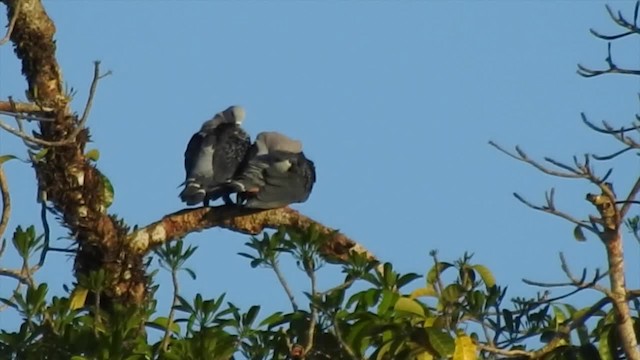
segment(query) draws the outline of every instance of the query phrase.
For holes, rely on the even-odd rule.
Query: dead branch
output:
[[[30,121],[55,122],[54,121],[56,120],[54,119],[39,117],[22,113],[3,111],[0,110],[0,114],[3,115],[7,115],[13,117],[17,119],[22,119]]]
[[[632,204],[637,204],[636,198],[640,192],[640,177],[639,177],[627,196],[626,198],[623,202],[623,204],[619,211],[620,218],[624,218],[631,207]]]
[[[559,217],[568,221],[583,229],[587,230],[593,233],[598,236],[600,236],[600,232],[598,230],[594,225],[587,221],[583,220],[579,220],[572,216],[567,213],[557,210],[555,207],[553,196],[553,188],[547,196],[546,205],[544,206],[539,206],[532,203],[525,199],[517,193],[513,193],[513,196],[525,205],[535,210],[543,212]]]
[[[23,132],[8,125],[1,120],[0,121],[0,128],[11,134],[20,138],[26,142],[44,146],[54,146],[68,144],[69,142],[68,140],[61,143],[59,142],[43,140],[29,135]]]
[[[634,13],[634,19],[633,23],[627,21],[619,10],[617,14],[615,14],[609,5],[605,6],[608,13],[612,20],[618,25],[628,30],[626,32],[614,35],[604,35],[592,29],[590,29],[591,34],[601,39],[609,41],[615,40],[634,34],[640,34],[640,29],[637,25],[638,17],[638,13],[640,2],[636,2]]]
[[[578,66],[577,74],[586,78],[589,78],[606,74],[612,74],[635,75],[640,75],[640,70],[632,69],[621,68],[616,65],[612,59],[611,50],[611,43],[608,43],[608,55],[605,59],[608,66],[606,69],[596,70],[588,68],[580,64],[576,65]]]
[[[577,277],[575,277],[569,267],[568,263],[562,252],[559,255],[561,263],[561,267],[567,278],[571,281],[574,286],[579,287],[588,285],[588,287],[599,291],[610,297],[611,293],[608,289],[597,284],[597,280],[598,281],[609,273],[609,271],[606,272],[601,276],[597,270],[593,281],[590,283],[584,285],[584,279],[586,275],[586,268],[583,272],[583,278],[579,280]]]
[[[325,245],[320,250],[324,259],[330,262],[345,261],[351,251],[363,254],[372,260],[377,259],[374,255],[359,244],[343,234],[321,224],[291,208],[284,208],[262,211],[234,206],[223,205],[216,207],[205,207],[190,209],[185,209],[165,216],[160,220],[137,230],[128,236],[127,245],[130,250],[139,254],[146,254],[155,247],[170,241],[181,238],[190,233],[200,231],[214,227],[221,227],[238,233],[254,235],[261,233],[264,229],[277,229],[281,227],[290,227],[303,230],[307,229],[312,225],[316,225],[321,234],[332,234]]]
[[[506,150],[493,141],[489,141],[489,144],[505,154],[515,159],[529,164],[534,167],[540,171],[549,175],[566,178],[585,178],[584,175],[579,173],[574,169],[568,172],[563,172],[555,170],[550,169],[542,165],[536,161],[528,157],[526,153],[517,146],[516,145],[516,150],[517,154],[515,154]]]
[[[640,143],[629,136],[626,135],[626,133],[640,130],[640,125],[635,125],[627,128],[623,127],[619,129],[616,129],[607,122],[602,120],[602,127],[596,125],[588,119],[584,113],[581,113],[581,117],[583,122],[591,129],[597,132],[610,135],[616,139],[629,147],[636,149],[640,149]]]
[[[22,114],[31,114],[52,113],[55,109],[48,107],[44,107],[40,105],[33,103],[29,103],[15,102],[12,100],[8,101],[0,101],[0,111],[7,112],[16,112]],[[46,120],[51,120],[50,118]]]

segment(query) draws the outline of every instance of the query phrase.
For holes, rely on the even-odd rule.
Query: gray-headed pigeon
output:
[[[190,140],[184,155],[184,162],[186,175],[185,186],[179,196],[187,205],[195,205],[201,202],[207,207],[209,202],[224,196],[225,202],[231,202],[228,188],[223,188],[234,176],[239,166],[243,161],[251,145],[250,137],[240,126],[245,116],[245,110],[239,106],[231,106],[204,123],[199,132],[195,133]]]
[[[315,167],[313,162],[306,158],[302,150],[302,145],[299,141],[293,140],[282,134],[275,132],[261,132],[257,137],[255,142],[250,149],[247,155],[247,159],[241,167],[238,174],[230,184],[238,194],[236,199],[240,202],[246,201],[245,206],[249,208],[268,209],[283,207],[293,203],[299,203],[307,200],[311,192],[316,179]]]

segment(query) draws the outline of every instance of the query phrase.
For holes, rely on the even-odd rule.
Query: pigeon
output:
[[[181,200],[190,206],[202,203],[207,207],[210,201],[215,201],[222,196],[226,204],[231,202],[227,185],[237,172],[239,166],[244,160],[251,145],[250,137],[240,126],[245,116],[245,110],[239,106],[231,106],[225,110],[216,114],[213,118],[203,123],[201,129],[191,137],[184,155],[184,162],[186,177],[184,187],[179,196]]]
[[[231,188],[237,193],[237,202],[248,208],[263,209],[270,209],[283,207],[293,203],[305,202],[309,197],[316,179],[315,165],[312,160],[307,159],[302,151],[302,145],[300,141],[294,140],[282,134],[275,132],[261,132],[247,153],[247,157],[240,167],[236,176],[230,183]]]

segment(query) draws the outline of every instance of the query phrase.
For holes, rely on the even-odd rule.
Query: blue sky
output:
[[[556,186],[557,206],[581,217],[594,212],[583,196],[597,190],[585,183],[549,177],[504,156],[486,144],[492,139],[508,147],[519,143],[532,157],[552,156],[561,161],[586,152],[605,153],[620,149],[614,141],[590,131],[580,122],[580,112],[621,125],[629,122],[638,110],[639,79],[619,76],[583,79],[575,73],[577,63],[603,67],[607,44],[589,35],[588,28],[617,33],[601,1],[526,2],[418,1],[405,2],[271,1],[66,1],[44,1],[57,27],[58,57],[67,83],[78,91],[73,108],[82,111],[96,58],[114,74],[101,82],[89,122],[93,144],[102,153],[98,165],[117,188],[112,210],[132,224],[144,225],[180,208],[177,185],[183,181],[183,153],[189,138],[202,122],[231,104],[242,104],[247,112],[245,127],[254,137],[259,131],[278,130],[302,141],[307,155],[315,161],[319,178],[310,200],[293,207],[327,225],[338,228],[401,271],[424,273],[431,265],[428,250],[439,249],[441,259],[453,260],[467,251],[475,253],[474,261],[490,266],[500,284],[509,285],[511,296],[533,294],[535,290],[519,282],[522,277],[551,281],[563,280],[556,254],[563,250],[574,269],[603,267],[606,263],[602,245],[595,238],[581,244],[573,239],[571,224],[525,208],[510,195],[516,190],[532,201],[542,201],[544,190]],[[188,264],[199,276],[196,281],[182,275],[182,294],[190,299],[198,291],[211,298],[227,291],[227,299],[244,308],[259,303],[268,311],[289,309],[286,296],[269,270],[251,269],[246,259],[236,255],[249,237],[216,228],[188,236],[186,241],[201,248]],[[6,165],[15,208],[9,229],[37,222],[36,188],[31,167],[12,161]],[[25,84],[10,46],[0,47],[0,96],[23,99]],[[36,279],[49,282],[53,293],[62,293],[62,283],[71,284],[72,259],[54,252]],[[632,154],[618,162],[612,178],[620,195],[626,193],[640,166]],[[613,54],[621,66],[638,67],[638,42],[615,42]],[[638,245],[627,238],[629,286],[638,287]],[[23,145],[4,132],[0,136],[0,154],[24,154]],[[168,310],[170,285],[168,274],[159,274],[161,309]],[[307,290],[305,279],[291,263],[284,266],[296,290]],[[341,277],[329,266],[321,284],[335,284]],[[15,314],[0,312],[0,324],[15,324]],[[614,2],[613,7],[632,13],[633,2]],[[15,283],[1,279],[0,294],[4,297]],[[15,253],[0,259],[2,267],[16,264]],[[66,236],[66,230],[55,226],[54,237]]]

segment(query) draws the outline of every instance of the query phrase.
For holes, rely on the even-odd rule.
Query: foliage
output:
[[[178,296],[173,308],[177,313],[176,319],[161,315],[152,301],[146,309],[125,308],[117,305],[107,311],[98,302],[71,311],[69,297],[54,297],[47,302],[47,284],[34,284],[2,301],[20,313],[24,320],[22,326],[14,332],[3,330],[0,336],[0,359],[136,359],[147,358],[170,359],[281,359],[296,358],[295,353],[306,354],[306,359],[458,359],[491,358],[491,349],[527,350],[527,338],[543,344],[562,331],[563,337],[544,358],[613,359],[619,354],[613,312],[602,305],[577,309],[569,303],[544,297],[506,300],[506,288],[499,286],[490,270],[483,265],[474,263],[469,253],[454,262],[439,261],[435,252],[430,253],[433,264],[424,275],[398,273],[390,263],[376,264],[357,256],[340,265],[345,280],[326,291],[315,287],[318,270],[326,265],[316,256],[323,239],[313,228],[307,232],[282,229],[272,234],[264,233],[261,238],[253,237],[246,245],[252,251],[241,254],[250,259],[252,266],[278,271],[281,256],[291,256],[309,278],[308,309],[300,309],[292,297],[293,310],[261,316],[259,306],[253,306],[244,311],[225,299],[225,294],[206,300],[199,293],[192,300]],[[195,250],[179,241],[158,250],[155,255],[168,271],[180,269]],[[15,249],[38,249],[39,238],[31,228],[24,230],[19,228],[13,235]],[[162,339],[153,342],[153,330],[168,331],[170,340],[165,351],[162,347]],[[597,322],[590,330],[583,322],[564,333],[566,326],[588,315]],[[27,262],[35,250],[20,251]],[[640,304],[636,301],[635,314]]]

